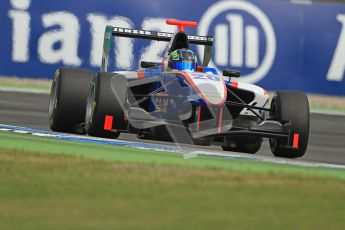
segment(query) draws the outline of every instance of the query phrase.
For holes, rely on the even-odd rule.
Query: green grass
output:
[[[37,85],[22,84],[18,83],[19,84],[11,83],[2,83],[0,86],[1,88],[8,89],[12,89],[16,90],[27,89],[28,91],[33,90],[39,90],[43,92],[48,92],[49,94],[50,88],[48,87]]]
[[[186,160],[179,154],[93,144],[80,143],[6,132],[0,132],[0,229],[160,229],[326,229],[342,229],[345,225],[345,170],[293,166],[244,160],[209,157],[199,157]]]
[[[328,112],[339,113],[344,114],[345,112],[345,108],[335,107],[337,106],[310,106],[311,113],[312,112],[317,111],[321,111],[326,113]]]
[[[345,223],[345,184],[342,180],[310,176],[289,175],[270,172],[258,173],[224,169],[191,167],[172,165],[150,164],[95,160],[69,156],[33,153],[16,150],[8,150],[0,149],[0,229],[152,229],[327,229],[342,229]]]
[[[33,91],[32,90],[45,92],[49,93],[51,84],[51,81],[47,79],[30,79],[26,78],[22,79],[23,78],[9,77],[0,77],[0,88],[4,89],[23,90]]]

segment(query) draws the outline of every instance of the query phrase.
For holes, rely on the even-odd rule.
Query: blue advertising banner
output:
[[[115,26],[169,32],[174,32],[177,28],[165,24],[165,19],[172,18],[199,22],[197,28],[187,29],[187,34],[208,35],[215,36],[212,59],[210,65],[218,69],[238,69],[242,74],[240,81],[255,83],[270,90],[290,89],[322,94],[345,95],[345,3],[299,3],[287,1],[267,0],[252,0],[248,1],[232,0],[215,1],[211,0],[191,0],[187,2],[183,0],[115,0],[72,0],[47,1],[43,0],[1,0],[0,5],[0,75],[36,78],[51,78],[56,69],[63,65],[80,67],[98,71],[101,63],[103,37],[105,26],[110,24]],[[167,42],[141,41],[125,38],[117,38],[112,47],[110,70],[137,69],[141,60],[152,61],[159,61],[163,50],[167,47]],[[199,47],[192,47],[201,58],[203,50]]]

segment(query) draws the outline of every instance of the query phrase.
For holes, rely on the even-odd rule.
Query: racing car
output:
[[[302,157],[306,152],[309,135],[309,108],[307,96],[302,92],[284,91],[276,92],[271,100],[267,91],[256,85],[235,81],[241,76],[239,71],[226,69],[219,73],[217,69],[208,66],[212,55],[213,36],[205,36],[187,35],[184,28],[198,26],[195,22],[168,19],[165,23],[178,27],[177,33],[172,33],[123,28],[108,25],[105,30],[100,73],[96,73],[83,69],[62,67],[56,71],[52,83],[49,105],[49,121],[51,130],[59,132],[76,133],[105,138],[117,138],[122,133],[134,133],[140,138],[160,140],[169,140],[179,143],[202,145],[219,145],[225,151],[249,153],[253,154],[260,150],[263,138],[269,138],[270,147],[274,156],[289,158]],[[141,61],[139,71],[108,71],[110,47],[115,36],[121,37],[170,42],[160,62]],[[191,44],[204,47],[203,59],[201,63],[191,49]]]

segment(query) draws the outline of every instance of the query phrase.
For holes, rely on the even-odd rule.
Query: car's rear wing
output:
[[[174,35],[174,33],[143,30],[115,27],[108,25],[105,30],[104,40],[103,47],[103,51],[101,69],[102,72],[106,72],[108,65],[108,60],[110,48],[113,36],[132,38],[145,39],[160,41],[170,42],[171,39]],[[192,44],[201,45],[205,46],[203,62],[203,66],[207,66],[211,58],[212,48],[213,43],[214,39],[213,36],[204,36],[188,35],[188,41]]]
[[[166,32],[160,32],[143,30],[129,29],[125,28],[113,27],[112,31],[112,35],[115,36],[134,38],[148,39],[150,40],[165,41],[169,42],[173,36],[175,34]],[[189,42],[193,44],[212,46],[213,42],[213,37],[211,36],[195,36],[189,35],[188,38]]]

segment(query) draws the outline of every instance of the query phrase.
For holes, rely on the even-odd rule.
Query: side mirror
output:
[[[233,77],[238,78],[240,77],[240,71],[230,70],[227,69],[223,70],[223,76]]]
[[[151,68],[156,67],[160,64],[159,63],[151,62],[141,61],[140,65],[142,69],[143,68]]]

